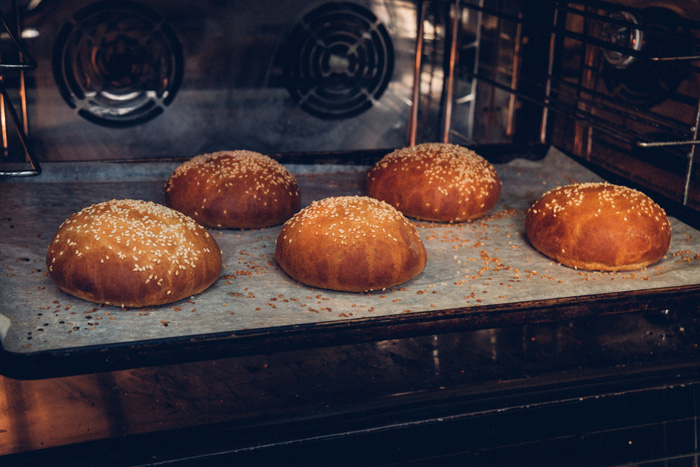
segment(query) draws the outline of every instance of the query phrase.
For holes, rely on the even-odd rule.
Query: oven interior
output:
[[[377,152],[423,141],[450,141],[493,154],[537,157],[551,145],[608,177],[642,189],[690,218],[700,213],[700,171],[695,153],[699,113],[700,1],[657,2],[649,0],[607,2],[552,0],[357,0],[201,1],[196,3],[175,1],[12,0],[0,2],[0,119],[3,149],[0,172],[5,177],[41,177],[42,166],[56,163],[110,161],[121,163],[184,159],[212,150],[245,148],[280,157],[291,153],[335,162],[337,153]],[[471,335],[423,336],[406,346],[391,329],[393,339],[349,349],[369,360],[369,376],[379,396],[392,401],[410,385],[414,392],[400,412],[390,404],[381,415],[425,438],[422,424],[406,424],[402,418],[436,414],[439,425],[448,420],[452,439],[481,432],[489,449],[477,451],[476,459],[499,458],[501,439],[519,455],[541,449],[541,444],[522,442],[522,433],[483,431],[484,416],[448,418],[443,399],[421,409],[437,386],[442,398],[455,386],[468,387],[457,402],[462,413],[496,414],[503,426],[518,426],[524,415],[533,440],[532,420],[544,420],[539,431],[563,444],[568,461],[583,452],[569,449],[575,438],[590,453],[611,457],[635,448],[658,464],[662,455],[681,464],[687,452],[697,464],[696,418],[697,387],[676,375],[691,372],[697,382],[695,286],[689,293],[652,298],[648,293],[591,305],[607,309],[646,308],[643,316],[624,314],[577,321],[573,305],[558,322],[479,330]],[[299,394],[320,414],[329,394],[359,405],[346,345],[321,353],[267,353],[234,363],[253,383],[264,377],[263,404],[297,407]],[[117,346],[108,356],[113,367],[200,357],[204,352],[140,349],[130,353]],[[174,432],[152,412],[134,406],[133,412],[164,430],[143,442],[169,450]],[[194,409],[219,413],[230,371],[220,364],[211,401]],[[97,378],[114,404],[126,402],[115,394],[121,373],[108,374],[101,366]],[[362,412],[354,419],[337,410],[350,433],[395,433],[357,430],[359,416],[376,423],[377,412]],[[546,376],[541,400],[517,394],[534,376]],[[164,375],[177,392],[194,387],[193,363],[184,367],[182,380]],[[565,425],[578,416],[592,435],[549,427],[551,413]],[[182,444],[216,440],[206,426],[187,431]],[[595,381],[584,386],[582,400],[566,378],[582,370]],[[255,405],[244,397],[225,401],[229,410],[239,413]],[[47,373],[67,371],[49,357],[34,364]],[[316,445],[319,438],[307,423],[316,414],[304,412],[302,433]],[[565,383],[558,387],[547,379],[548,364],[562,371]],[[99,347],[84,367],[104,365],[105,351]],[[495,394],[492,380],[505,381],[515,373],[515,382]],[[247,437],[278,435],[265,423]],[[645,363],[654,368],[655,361],[670,362],[664,371],[643,373]],[[550,404],[557,388],[572,404]],[[292,385],[280,384],[279,368],[289,369]],[[656,391],[669,380],[677,385],[669,392]],[[625,416],[611,399],[624,399]],[[374,362],[374,347],[380,347],[381,365]],[[56,431],[61,422],[51,419],[47,429]],[[588,428],[601,418],[605,429]],[[370,452],[350,443],[353,453]],[[200,367],[209,377],[215,366]],[[655,388],[644,393],[632,384]],[[150,387],[133,378],[134,387]],[[78,399],[66,384],[71,401]],[[615,451],[610,440],[621,440]]]
[[[700,208],[699,169],[694,159],[697,140],[698,86],[698,2],[671,5],[667,2],[522,2],[517,6],[511,2],[480,1],[471,3],[464,2],[453,7],[450,52],[447,74],[442,138],[467,144],[518,143],[538,142],[556,147],[588,164],[692,210]]]
[[[144,160],[182,158],[216,150],[245,148],[270,154],[317,153],[393,148],[425,141],[444,141],[482,148],[553,146],[612,176],[616,176],[695,216],[700,208],[700,169],[695,158],[699,99],[700,2],[659,3],[653,0],[616,2],[464,0],[424,2],[363,0],[338,2],[297,0],[228,3],[208,0],[194,8],[187,2],[97,2],[85,1],[10,1],[3,7],[2,62],[2,175],[37,175],[42,161]]]

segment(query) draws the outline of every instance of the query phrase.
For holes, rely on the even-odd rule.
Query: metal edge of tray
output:
[[[174,364],[341,345],[350,345],[385,340],[474,331],[493,328],[531,324],[552,323],[617,314],[643,312],[683,313],[696,311],[700,306],[700,284],[693,285],[550,299],[417,312],[401,315],[345,320],[337,322],[305,324],[270,328],[234,331],[114,344],[19,354],[0,349],[0,374],[17,379],[37,379]]]

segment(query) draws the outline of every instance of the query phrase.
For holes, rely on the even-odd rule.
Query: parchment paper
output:
[[[224,268],[221,277],[210,289],[189,299],[160,307],[133,310],[93,304],[60,292],[46,273],[45,256],[48,245],[62,221],[83,207],[114,198],[135,198],[164,203],[163,184],[177,163],[112,163],[44,164],[44,174],[30,179],[8,179],[0,182],[2,209],[0,216],[0,335],[5,352],[25,353],[154,340],[231,331],[376,317],[523,301],[698,284],[700,280],[700,232],[671,217],[673,238],[669,252],[659,263],[639,271],[619,273],[585,272],[560,265],[534,251],[524,236],[524,216],[528,207],[546,191],[562,184],[600,180],[595,175],[553,148],[542,161],[516,160],[496,167],[503,183],[501,199],[488,217],[476,221],[453,225],[414,221],[429,253],[427,268],[413,280],[391,289],[364,294],[346,293],[308,288],[291,279],[276,264],[273,257],[276,238],[282,226],[257,230],[212,230],[223,252]],[[303,206],[327,196],[363,194],[363,183],[368,166],[288,165],[301,186]]]

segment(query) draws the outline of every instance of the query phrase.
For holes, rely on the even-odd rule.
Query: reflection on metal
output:
[[[173,101],[182,81],[183,61],[181,46],[174,31],[157,13],[142,5],[126,2],[116,4],[109,2],[100,2],[79,10],[63,27],[54,46],[53,66],[56,83],[63,98],[82,117],[96,124],[120,127],[137,125],[157,117]]]
[[[620,47],[620,49],[607,48],[603,52],[605,59],[613,66],[619,68],[625,68],[636,60],[634,56],[624,53],[624,50],[633,50],[637,52],[642,50],[644,39],[642,30],[636,27],[639,23],[636,17],[633,13],[625,11],[617,11],[608,15],[611,21],[607,21],[601,28],[601,39],[608,41],[612,45]]]
[[[285,46],[285,61],[286,85],[293,99],[298,102],[301,108],[312,115],[326,119],[346,119],[360,114],[370,109],[381,97],[392,79],[395,57],[392,40],[384,24],[368,8],[349,2],[323,4],[305,15],[288,36]]]
[[[34,147],[46,160],[57,161],[182,158],[224,149],[246,149],[268,154],[372,150],[406,145],[412,86],[411,80],[419,5],[412,1],[348,0],[343,2],[311,0],[236,2],[201,0],[194,9],[191,2],[164,0],[131,3],[75,0],[51,3],[51,8],[38,8],[23,17],[24,26],[39,32],[26,43],[40,65],[31,77],[30,124]],[[181,47],[182,83],[176,87],[177,73],[169,73],[178,66],[177,51]]]
[[[452,117],[454,94],[454,80],[455,68],[458,57],[459,28],[461,16],[460,14],[461,10],[459,0],[455,0],[451,9],[451,27],[450,50],[447,74],[445,82],[446,94],[445,103],[443,113],[443,130],[442,141],[449,144],[450,130],[452,121]]]
[[[418,18],[415,51],[415,59],[413,71],[413,87],[410,116],[408,126],[409,132],[409,146],[416,145],[417,129],[421,81],[420,77],[421,75],[422,63],[423,45],[425,20],[428,2],[427,0],[423,0],[421,3]]]
[[[27,113],[27,103],[24,70],[36,68],[36,62],[26,50],[18,37],[21,37],[17,2],[13,1],[16,35],[12,30],[4,15],[0,15],[0,21],[4,31],[11,40],[17,55],[17,61],[6,61],[4,56],[0,62],[0,105],[2,125],[3,153],[4,157],[8,157],[10,150],[6,112],[8,113],[15,127],[20,145],[24,154],[25,160],[31,168],[0,169],[0,176],[33,176],[41,174],[41,168],[39,163],[29,146],[28,138]],[[18,115],[14,105],[5,85],[5,72],[16,69],[19,73],[19,94],[22,113],[22,118]]]

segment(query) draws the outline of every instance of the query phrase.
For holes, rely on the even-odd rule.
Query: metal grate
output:
[[[27,101],[24,70],[36,68],[36,62],[25,49],[20,40],[21,34],[17,1],[12,2],[13,11],[7,17],[0,12],[1,33],[7,37],[7,48],[3,43],[2,54],[0,58],[0,117],[2,136],[3,159],[10,159],[10,153],[16,150],[15,144],[21,147],[26,163],[17,165],[0,170],[0,176],[32,176],[41,174],[41,166],[30,148],[27,135],[28,131],[27,118]],[[21,115],[17,111],[13,97],[8,91],[6,84],[9,79],[17,79],[18,98]],[[10,135],[10,120],[16,131],[16,142]],[[9,22],[7,18],[12,18],[13,22]]]
[[[159,15],[145,6],[128,2],[98,2],[81,9],[61,29],[54,47],[53,66],[57,86],[64,100],[84,118],[96,124],[115,127],[123,127],[137,125],[157,117],[174,100],[183,78],[183,64],[182,49],[175,33]]]
[[[488,0],[456,1],[451,6],[452,34],[448,35],[450,57],[446,80],[450,96],[442,117],[445,129],[444,138],[476,144],[530,140],[550,144],[693,209],[700,209],[700,176],[695,154],[698,142],[697,125],[700,118],[700,31],[699,12],[684,12],[634,2],[634,6],[621,3],[541,0],[520,3]]]
[[[356,116],[372,107],[386,89],[392,77],[395,57],[391,38],[386,28],[368,8],[349,2],[323,4],[305,15],[288,36],[285,51],[285,72],[286,84],[291,96],[306,112],[324,119],[341,119]]]

